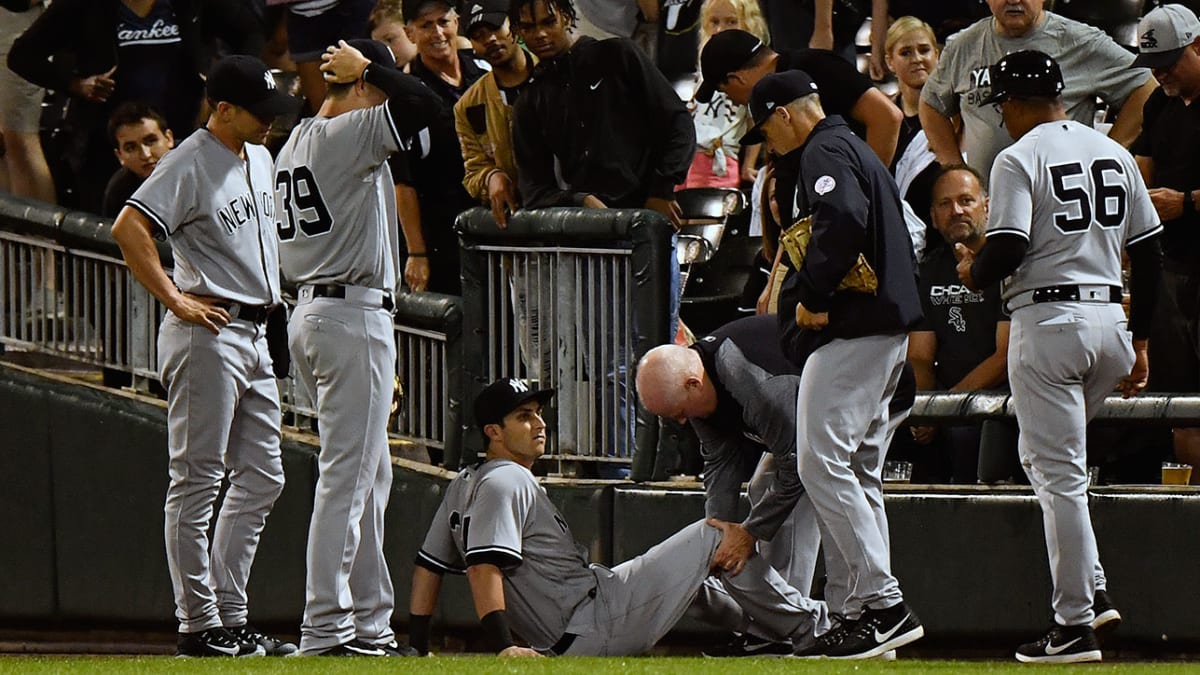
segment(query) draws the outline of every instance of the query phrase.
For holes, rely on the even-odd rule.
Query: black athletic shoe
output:
[[[288,656],[297,652],[299,648],[295,644],[274,638],[263,633],[248,625],[239,626],[226,628],[236,639],[245,644],[262,646],[266,656]]]
[[[1065,663],[1098,662],[1103,658],[1093,629],[1090,625],[1070,626],[1063,626],[1055,624],[1046,635],[1037,641],[1024,644],[1018,647],[1015,656],[1018,661],[1026,663]]]
[[[225,628],[217,627],[194,633],[183,633],[179,634],[177,646],[177,657],[236,657],[261,656],[265,654],[265,650],[259,645],[253,645],[242,642]]]
[[[1105,590],[1096,590],[1094,595],[1093,610],[1095,617],[1090,624],[1099,639],[1106,637],[1118,628],[1122,620],[1122,616],[1107,594]]]
[[[816,637],[813,643],[794,652],[794,657],[809,659],[827,657],[828,652],[833,646],[841,643],[854,628],[857,622],[837,613],[831,613],[829,616],[831,623],[829,630]]]
[[[382,657],[387,655],[385,651],[381,648],[356,638],[349,642],[318,652],[307,654],[317,656],[329,656],[340,657],[347,656],[351,657],[355,656]]]
[[[398,642],[394,639],[387,643],[373,645],[378,649],[382,650],[385,656],[392,657],[399,657],[420,656],[420,653],[414,648],[407,644]]]
[[[854,626],[838,644],[831,645],[825,654],[830,658],[847,659],[864,659],[877,657],[915,641],[924,636],[924,629],[918,617],[902,602],[892,607],[884,609],[866,608]]]
[[[712,658],[745,657],[776,657],[789,656],[793,654],[793,648],[791,642],[775,642],[746,633],[735,636],[728,644],[706,649],[702,652],[702,656]]]

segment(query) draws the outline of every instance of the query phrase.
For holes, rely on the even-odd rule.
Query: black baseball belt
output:
[[[356,286],[329,284],[309,284],[301,287],[300,291],[302,298],[307,289],[311,289],[311,297],[320,297],[345,299],[366,304],[379,303],[382,309],[390,312],[394,310],[395,304],[391,293],[378,289],[374,289]]]
[[[268,305],[250,305],[234,302],[218,303],[219,306],[228,311],[233,318],[250,322],[260,325],[266,322],[267,318],[271,311],[272,306]]]
[[[1123,293],[1121,286],[1105,285],[1062,285],[1044,287],[1020,293],[1007,300],[1007,307],[1009,312],[1034,304],[1057,302],[1122,303]]]

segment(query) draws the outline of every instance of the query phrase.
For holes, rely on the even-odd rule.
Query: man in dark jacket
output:
[[[654,65],[630,40],[619,38],[600,41],[574,35],[574,9],[570,0],[515,0],[509,18],[540,62],[514,110],[514,148],[520,172],[520,190],[528,207],[569,206],[646,208],[661,212],[677,223],[679,212],[673,197],[674,188],[684,181],[694,153],[695,135],[693,122],[682,101]]]
[[[851,133],[840,116],[825,117],[814,81],[803,70],[765,75],[755,86],[749,100],[755,135],[761,130],[771,150],[778,154],[800,153],[794,216],[811,218],[811,236],[802,257],[792,260],[794,271],[785,282],[778,307],[784,353],[804,369],[798,388],[796,423],[799,473],[828,536],[826,543],[844,553],[854,584],[848,605],[864,610],[817,640],[811,654],[845,658],[871,658],[923,637],[923,626],[905,603],[897,581],[891,574],[886,514],[870,504],[880,482],[883,454],[862,450],[882,446],[890,427],[889,407],[903,370],[908,331],[921,317],[914,256],[904,220],[897,187],[884,165],[863,141]],[[873,283],[846,286],[847,276],[856,271]]]

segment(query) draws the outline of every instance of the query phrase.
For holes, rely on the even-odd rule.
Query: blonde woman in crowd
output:
[[[884,56],[887,67],[898,78],[899,92],[894,101],[904,114],[892,169],[903,197],[922,220],[931,228],[930,218],[931,192],[939,170],[935,155],[930,151],[918,115],[922,87],[939,61],[939,48],[933,29],[926,23],[912,16],[896,18],[886,32]],[[925,241],[929,245],[936,245],[942,238],[927,228]]]
[[[737,188],[742,181],[753,182],[757,173],[755,166],[760,146],[756,145],[748,148],[743,165],[738,162],[739,140],[748,127],[745,107],[733,104],[725,95],[718,92],[709,103],[701,103],[693,97],[687,103],[695,121],[697,140],[697,151],[683,188],[708,187],[724,187]],[[769,44],[766,23],[757,0],[706,0],[702,6],[699,38],[701,51],[711,37],[725,30],[738,29],[748,32]],[[692,90],[699,86],[701,76],[697,73]]]

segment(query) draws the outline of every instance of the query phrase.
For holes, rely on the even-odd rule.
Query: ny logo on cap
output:
[[[470,14],[478,14],[484,11],[483,7],[477,4],[476,4],[471,7]]]
[[[1145,49],[1152,49],[1157,47],[1158,43],[1156,38],[1154,35],[1154,29],[1151,29],[1142,35],[1140,42],[1140,48]]]
[[[514,379],[508,379],[508,385],[517,393],[524,393],[529,391],[528,385],[524,382],[520,380]]]
[[[264,74],[264,80],[267,84],[267,88],[271,90],[275,90],[277,88],[276,83],[270,72],[267,70]]]

